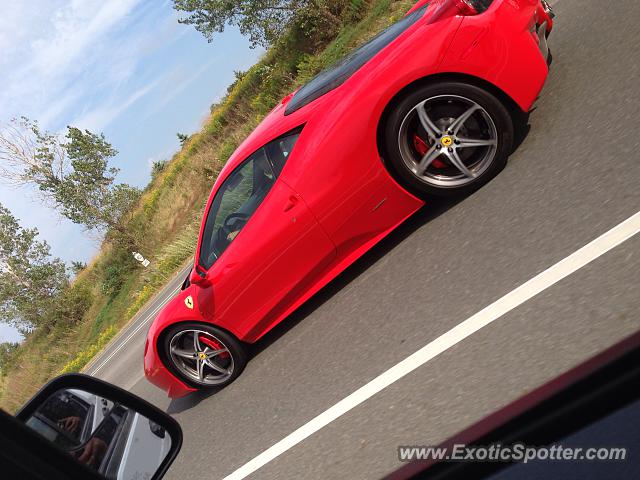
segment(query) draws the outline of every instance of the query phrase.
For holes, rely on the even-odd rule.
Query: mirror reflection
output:
[[[78,461],[90,467],[108,479],[150,479],[171,449],[171,438],[162,426],[154,423],[139,413],[125,406],[85,391],[73,389],[58,390],[46,400],[25,423],[28,426],[67,452]]]

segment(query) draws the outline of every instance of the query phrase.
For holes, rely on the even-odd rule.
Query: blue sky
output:
[[[199,129],[212,103],[222,96],[233,79],[233,70],[245,70],[258,60],[263,50],[249,48],[249,42],[231,27],[209,44],[193,27],[179,24],[170,0],[31,0],[5,3],[0,22],[0,123],[22,114],[37,120],[48,130],[61,133],[69,125],[104,133],[119,153],[112,163],[121,170],[118,180],[142,187],[148,183],[152,161],[170,158],[179,148],[176,132],[193,133]],[[25,227],[36,227],[52,247],[52,253],[66,261],[91,259],[99,247],[99,240],[42,205],[32,191],[0,185],[0,202],[12,211]],[[0,341],[15,338],[10,330],[0,324]]]

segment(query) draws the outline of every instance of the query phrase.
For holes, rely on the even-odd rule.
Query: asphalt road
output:
[[[635,0],[600,1],[560,0],[555,5],[558,16],[551,42],[555,60],[548,83],[530,120],[531,130],[511,159],[507,169],[487,187],[460,202],[428,205],[257,345],[253,357],[241,379],[215,395],[197,395],[172,401],[143,378],[142,353],[146,328],[157,308],[182,281],[181,274],[88,370],[93,374],[131,390],[171,413],[181,424],[186,435],[183,450],[167,476],[172,479],[225,477],[389,368],[541,272],[640,211],[640,114],[640,50],[640,11]],[[640,235],[636,235],[403,377],[258,469],[250,478],[271,479],[302,478],[311,479],[378,478],[399,467],[397,445],[433,445],[640,329]]]

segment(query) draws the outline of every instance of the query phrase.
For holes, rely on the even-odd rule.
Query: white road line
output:
[[[89,375],[96,375],[98,371],[102,369],[127,343],[137,332],[147,324],[160,309],[166,305],[180,289],[182,287],[178,287],[171,292],[166,299],[137,326],[120,344],[111,354],[96,367],[93,370]]]
[[[535,296],[588,264],[640,232],[640,211],[630,218],[507,294],[417,351],[314,418],[228,476],[223,480],[242,480],[299,443],[384,389],[455,345]]]

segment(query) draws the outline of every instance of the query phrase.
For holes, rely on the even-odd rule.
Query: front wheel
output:
[[[228,333],[213,326],[196,322],[176,324],[167,330],[163,336],[161,343],[167,367],[186,384],[195,388],[222,388],[233,382],[240,375],[247,363],[247,356],[243,345],[234,337]]]
[[[501,102],[488,92],[473,85],[457,82],[445,82],[423,86],[402,98],[388,116],[382,126],[381,135],[382,155],[388,168],[397,180],[410,191],[422,197],[432,196],[447,196],[468,194],[485,184],[504,168],[512,146],[514,133],[513,123],[508,111]]]

